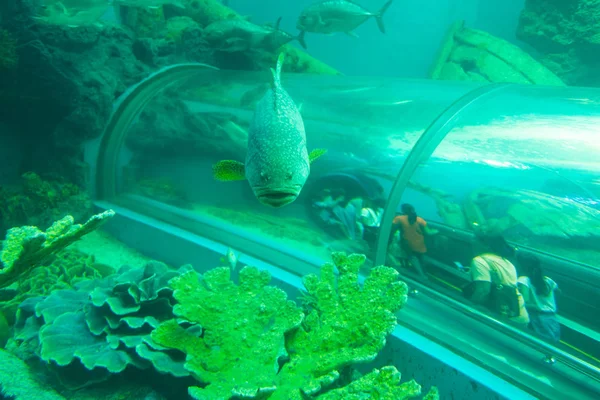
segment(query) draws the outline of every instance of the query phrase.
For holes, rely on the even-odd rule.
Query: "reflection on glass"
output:
[[[574,97],[589,98],[589,93],[562,99],[554,88],[517,87],[480,101],[458,117],[459,121],[432,155],[412,177],[401,203],[413,204],[421,218],[439,227],[440,233],[424,237],[428,250],[422,267],[429,280],[429,285],[460,299],[464,297],[496,315],[506,314],[506,320],[519,323],[527,332],[560,346],[591,362],[599,363],[597,337],[589,328],[597,330],[598,295],[596,275],[600,269],[600,204],[598,187],[600,142],[600,107],[596,101],[584,104],[574,101]],[[398,258],[403,272],[422,280],[402,247],[402,235],[390,239],[388,259]],[[515,312],[508,310],[511,299],[505,297],[503,306],[495,303],[503,295],[495,291],[497,281],[519,295],[512,298]],[[506,251],[489,243],[490,238],[509,244]],[[398,214],[407,214],[399,208]]]

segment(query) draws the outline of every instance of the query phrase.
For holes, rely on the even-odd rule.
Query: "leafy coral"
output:
[[[308,395],[317,395],[324,399],[349,398],[364,398],[370,393],[379,393],[382,399],[407,398],[420,394],[420,387],[414,383],[399,385],[400,376],[392,366],[377,370],[345,387],[331,390],[331,385],[339,378],[341,369],[353,364],[371,361],[384,346],[388,335],[396,325],[396,313],[406,302],[406,285],[398,280],[398,273],[393,269],[383,266],[375,267],[362,285],[358,282],[358,272],[365,261],[365,255],[333,253],[333,262],[322,266],[321,276],[309,275],[303,279],[306,290],[304,313],[279,289],[267,285],[271,276],[252,267],[246,267],[240,271],[239,284],[232,283],[229,268],[218,268],[210,271],[200,278],[190,273],[174,279],[171,284],[178,304],[175,308],[175,314],[202,327],[204,334],[200,337],[187,334],[175,320],[164,322],[151,334],[154,341],[165,347],[177,349],[186,354],[185,368],[205,387],[190,387],[189,394],[197,399],[244,397],[293,400]],[[365,394],[361,397],[353,396],[360,392]]]
[[[70,289],[79,281],[87,279],[99,279],[107,276],[115,272],[111,266],[96,263],[94,256],[73,249],[67,248],[57,254],[50,262],[32,270],[27,274],[23,274],[15,284],[7,288],[0,289],[0,308],[8,318],[12,320],[18,306],[27,298],[39,296],[48,296],[54,291],[62,289]],[[7,297],[6,301],[1,301],[3,297]]]
[[[42,360],[52,362],[61,367],[69,366],[78,361],[99,379],[125,370],[129,365],[142,369],[152,367],[157,371],[175,376],[187,376],[188,372],[183,368],[183,364],[166,349],[154,343],[149,333],[163,321],[173,319],[172,290],[166,283],[172,278],[191,270],[191,266],[184,266],[176,271],[161,263],[151,262],[142,267],[123,266],[114,274],[102,279],[84,280],[74,285],[74,289],[59,290],[46,297],[31,298],[20,305],[14,337],[20,342],[36,342],[37,352]],[[192,326],[183,332],[194,332]]]

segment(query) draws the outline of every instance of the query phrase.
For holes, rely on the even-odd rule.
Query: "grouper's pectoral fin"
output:
[[[245,167],[243,163],[233,160],[222,160],[213,165],[213,174],[215,179],[219,181],[236,181],[245,179]]]
[[[313,149],[309,154],[309,163],[311,164],[316,160],[325,154],[328,151],[325,149]]]

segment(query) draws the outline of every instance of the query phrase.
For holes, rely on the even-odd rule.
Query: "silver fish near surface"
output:
[[[274,51],[278,49],[278,48],[295,40],[297,40],[304,49],[308,49],[304,39],[305,31],[301,31],[297,36],[293,36],[293,35],[281,29],[280,28],[281,17],[279,17],[275,25],[271,30],[270,34],[266,36],[260,46],[270,51]]]
[[[308,32],[327,34],[342,32],[352,36],[356,36],[353,30],[369,19],[374,17],[381,32],[385,34],[385,27],[383,21],[383,16],[394,0],[388,0],[378,12],[373,13],[358,4],[348,0],[327,0],[309,6],[303,10],[297,21],[297,29]]]
[[[245,164],[234,160],[221,160],[212,167],[215,179],[222,181],[248,180],[256,198],[264,205],[275,207],[281,207],[291,203],[298,197],[310,172],[310,164],[319,157],[324,154],[325,150],[317,149],[308,154],[303,119],[294,101],[282,86],[280,77],[284,56],[282,52],[278,58],[276,70],[271,69],[273,75],[270,87],[257,103],[248,134],[248,145]]]

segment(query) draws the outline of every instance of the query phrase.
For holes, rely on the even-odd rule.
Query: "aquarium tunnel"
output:
[[[200,64],[181,64],[161,69],[119,97],[102,138],[87,143],[86,156],[97,209],[114,209],[118,215],[105,226],[117,238],[148,255],[175,265],[190,263],[201,269],[214,267],[230,248],[239,255],[239,262],[264,268],[295,298],[302,287],[301,276],[319,272],[320,265],[331,260],[331,251],[366,254],[365,274],[371,266],[384,264],[397,268],[409,288],[409,301],[400,314],[399,323],[380,358],[395,364],[404,375],[413,377],[425,387],[437,385],[443,398],[584,399],[600,398],[600,89],[385,78],[283,74],[283,84],[302,111],[309,149],[324,148],[328,152],[311,165],[311,173],[300,195],[292,204],[276,209],[259,204],[246,181],[224,182],[214,180],[212,166],[221,159],[244,161],[248,128],[256,103],[269,85],[270,72],[227,71]],[[465,300],[461,292],[468,280],[468,268],[479,231],[499,233],[522,254],[534,254],[561,289],[558,295],[561,340],[552,342]],[[421,274],[402,262],[402,250],[395,246],[393,222],[408,202],[436,233],[427,236]]]

